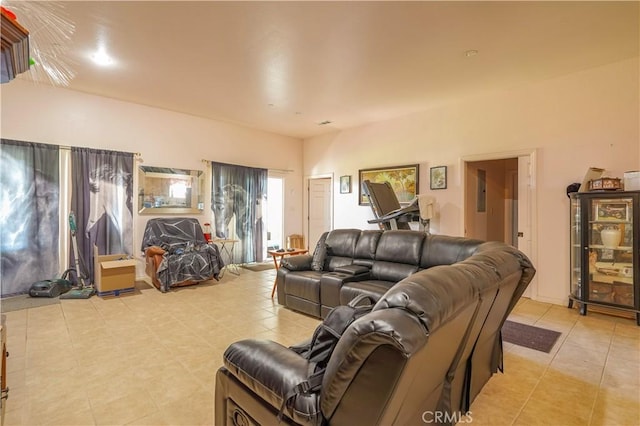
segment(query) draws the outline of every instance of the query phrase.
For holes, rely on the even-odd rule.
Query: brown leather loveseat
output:
[[[479,243],[461,238],[427,236],[422,239],[442,239],[442,250],[428,253],[432,248],[421,247],[419,259],[429,258],[435,264],[423,269],[416,265],[416,271],[393,285],[380,296],[372,311],[353,322],[342,336],[329,361],[319,394],[299,395],[284,412],[283,424],[308,424],[409,425],[429,423],[456,423],[489,378],[502,367],[502,351],[501,326],[536,272],[530,262],[519,250],[505,244],[495,242]],[[276,424],[278,410],[291,387],[305,379],[310,368],[309,362],[290,349],[272,341],[248,339],[234,343],[225,352],[224,365],[217,373],[215,397],[215,425],[238,424]],[[405,234],[409,239],[407,251],[398,245],[395,250],[410,252],[416,235]],[[374,285],[383,276],[370,272],[369,278]],[[385,270],[391,266],[382,264],[379,268]],[[445,257],[452,259],[448,265]]]

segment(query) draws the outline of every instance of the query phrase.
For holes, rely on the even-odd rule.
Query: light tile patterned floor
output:
[[[152,288],[130,295],[106,299],[96,297],[86,300],[64,300],[59,304],[7,313],[9,398],[5,418],[5,425],[213,425],[213,394],[215,374],[221,363],[222,353],[231,342],[250,337],[273,339],[289,346],[310,336],[319,321],[283,308],[270,298],[275,271],[252,272],[242,268],[239,276],[227,273],[221,281],[183,288],[164,294]],[[481,425],[574,425],[640,425],[640,329],[633,320],[593,313],[584,318],[568,308],[522,299],[511,316],[513,320],[557,330],[564,333],[549,354],[505,344],[505,374],[495,374],[472,405],[469,421]]]

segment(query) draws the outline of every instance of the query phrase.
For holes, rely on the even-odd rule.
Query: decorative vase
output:
[[[606,228],[602,230],[600,234],[602,242],[605,248],[614,248],[618,247],[621,237],[621,230],[617,227],[609,227],[611,228]]]

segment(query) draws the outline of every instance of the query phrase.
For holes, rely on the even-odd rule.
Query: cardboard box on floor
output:
[[[120,292],[131,291],[135,288],[135,268],[137,261],[134,259],[129,259],[126,254],[99,255],[97,246],[94,245],[94,259],[95,285],[98,295],[119,295]]]

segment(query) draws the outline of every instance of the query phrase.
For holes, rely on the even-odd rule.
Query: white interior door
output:
[[[308,227],[308,248],[312,253],[319,238],[326,231],[331,230],[332,222],[332,201],[331,196],[332,178],[318,178],[309,180]]]

